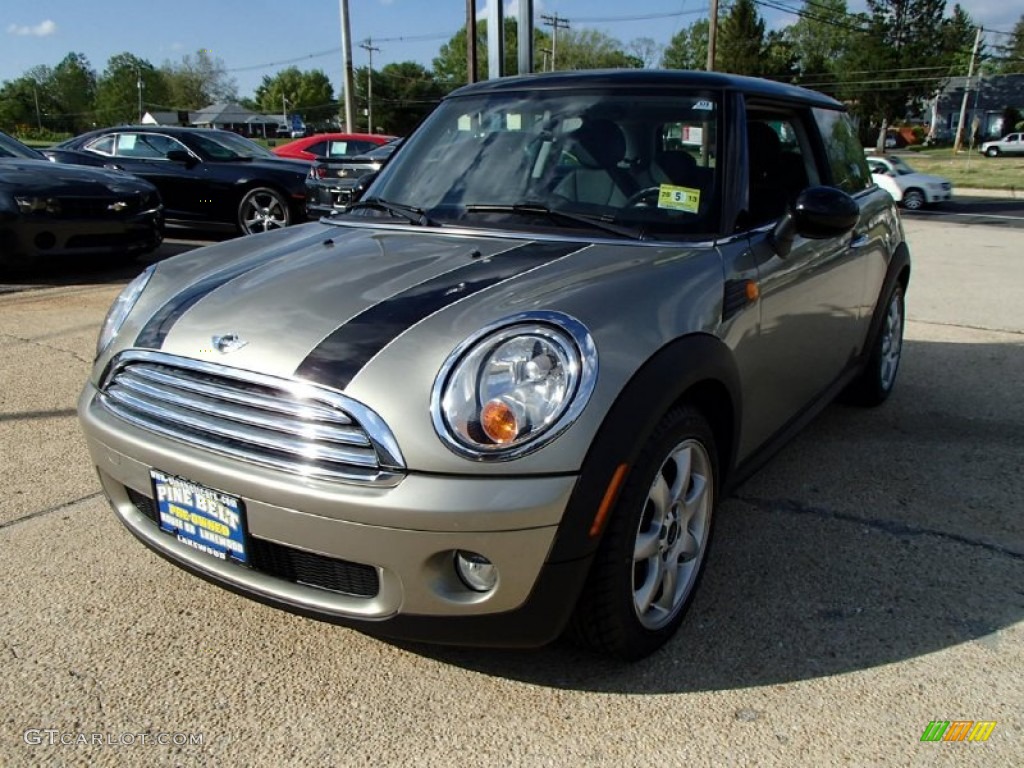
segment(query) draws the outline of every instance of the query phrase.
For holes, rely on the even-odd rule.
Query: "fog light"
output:
[[[487,592],[493,589],[497,582],[498,573],[496,566],[485,557],[474,552],[456,551],[455,556],[455,564],[458,575],[465,585],[476,592]]]

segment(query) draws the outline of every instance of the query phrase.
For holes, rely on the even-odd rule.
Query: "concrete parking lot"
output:
[[[715,544],[699,595],[680,633],[666,649],[636,665],[615,664],[560,644],[534,652],[485,651],[390,643],[258,605],[187,575],[146,550],[116,521],[100,494],[74,415],[75,401],[89,370],[99,323],[117,292],[137,269],[50,274],[0,283],[0,607],[0,700],[4,701],[0,765],[397,765],[636,766],[1024,765],[1024,477],[1024,230],[975,211],[975,216],[916,216],[905,219],[915,261],[908,306],[905,354],[895,395],[872,412],[834,405],[720,508]],[[921,743],[922,732],[932,720],[997,722],[987,742]],[[168,242],[158,258],[193,245]]]

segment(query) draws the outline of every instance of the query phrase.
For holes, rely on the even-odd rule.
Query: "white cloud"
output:
[[[57,30],[57,24],[53,21],[48,19],[34,26],[33,26],[10,24],[7,29],[8,34],[19,36],[25,36],[44,37],[54,35]]]

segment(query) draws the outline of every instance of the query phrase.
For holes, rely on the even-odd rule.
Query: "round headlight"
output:
[[[583,409],[593,389],[597,371],[597,354],[593,341],[584,326],[571,317],[559,313],[535,312],[509,318],[474,335],[452,353],[436,379],[432,400],[432,413],[436,430],[448,446],[462,455],[479,459],[511,459],[540,447],[568,427]]]
[[[156,268],[155,264],[150,266],[129,283],[122,291],[112,305],[107,314],[97,341],[96,353],[98,357],[113,340],[143,291]]]

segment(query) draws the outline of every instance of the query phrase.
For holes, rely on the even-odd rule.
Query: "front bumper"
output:
[[[155,209],[124,218],[64,219],[41,216],[22,216],[0,225],[0,262],[19,264],[35,262],[43,258],[149,253],[159,247],[163,238],[163,210]]]
[[[925,191],[928,203],[932,204],[942,202],[951,201],[953,198],[953,193],[952,189],[926,189]]]
[[[124,525],[145,544],[178,566],[234,591],[290,611],[359,628],[371,633],[414,640],[491,645],[539,645],[556,638],[566,623],[589,565],[589,558],[556,565],[545,564],[577,477],[458,477],[409,474],[394,488],[373,488],[311,480],[225,458],[151,434],[120,421],[97,403],[95,387],[88,385],[79,403],[80,418],[105,494]],[[373,569],[379,586],[373,594],[356,595],[312,585],[285,569],[253,567],[222,561],[186,546],[159,529],[147,507],[154,495],[150,473],[151,467],[240,497],[245,506],[249,539],[286,557],[314,558],[331,567]],[[453,557],[456,549],[482,553],[498,567],[498,584],[485,595],[468,589],[456,575]]]

